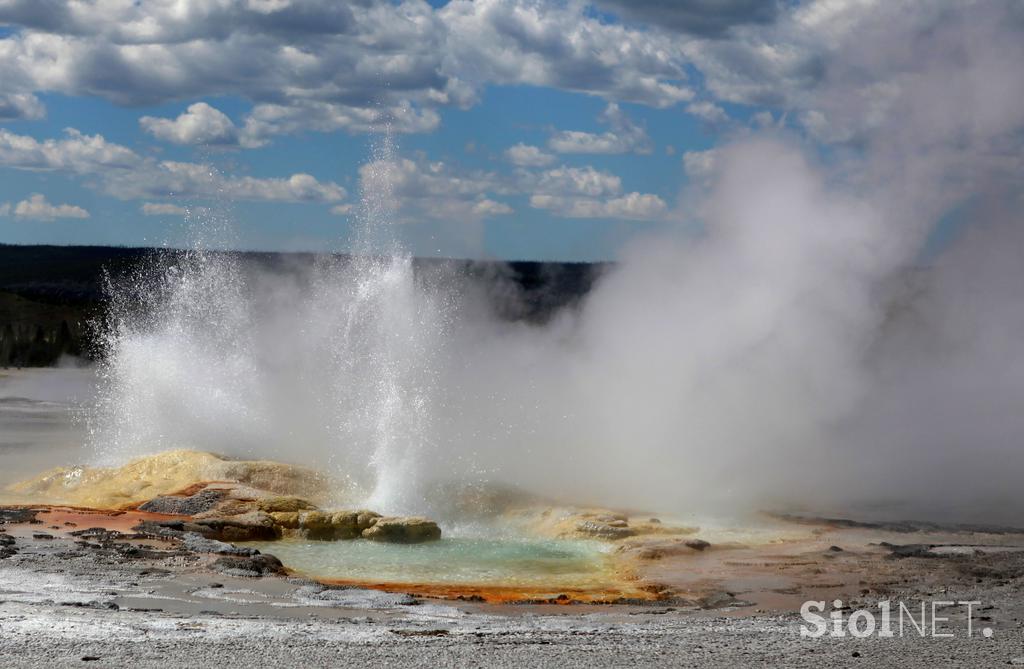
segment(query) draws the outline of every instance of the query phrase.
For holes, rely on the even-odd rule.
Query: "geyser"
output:
[[[302,274],[268,275],[243,266],[237,257],[198,246],[182,255],[159,257],[151,270],[110,286],[111,304],[105,329],[105,357],[100,369],[101,393],[91,423],[92,442],[100,459],[120,462],[131,456],[182,447],[239,455],[246,454],[304,461],[333,473],[348,486],[339,492],[340,501],[359,501],[390,514],[425,510],[422,470],[424,458],[438,457],[431,424],[438,395],[438,358],[449,318],[446,295],[414,277],[411,256],[397,245],[388,228],[395,208],[387,166],[393,164],[395,150],[386,137],[374,156],[380,173],[364,189],[352,258],[320,258]]]

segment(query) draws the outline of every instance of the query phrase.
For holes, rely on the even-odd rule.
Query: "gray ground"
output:
[[[1024,635],[1017,592],[1006,584],[932,594],[943,599],[980,599],[994,607],[983,612],[994,635],[966,637],[962,615],[952,608],[947,629],[956,632],[955,638],[921,638],[913,630],[901,639],[801,638],[797,614],[761,614],[747,609],[709,611],[661,606],[637,607],[587,606],[507,607],[422,600],[404,595],[354,589],[328,589],[306,580],[281,577],[241,577],[217,572],[209,567],[212,557],[187,552],[171,544],[148,547],[137,542],[138,552],[86,546],[40,525],[8,524],[18,552],[0,561],[0,667],[106,666],[174,667],[331,666],[604,666],[845,666],[970,667],[1024,664]],[[31,538],[37,532],[53,533],[54,539]]]

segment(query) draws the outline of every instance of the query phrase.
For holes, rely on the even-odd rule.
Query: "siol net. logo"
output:
[[[969,637],[977,636],[974,621],[975,607],[981,605],[980,601],[949,601],[937,600],[920,602],[919,607],[909,607],[903,602],[898,602],[895,608],[891,601],[879,602],[877,615],[870,609],[857,609],[847,613],[841,600],[833,600],[832,611],[825,617],[826,602],[810,600],[803,603],[800,610],[801,616],[806,623],[801,625],[800,633],[802,637],[817,638],[824,636],[865,638],[873,635],[881,638],[902,637],[906,634],[916,634],[922,637],[953,637],[963,634]],[[949,608],[962,608],[966,613],[965,624],[959,626],[951,620]],[[987,638],[993,635],[993,628],[985,627],[980,630],[981,635]]]

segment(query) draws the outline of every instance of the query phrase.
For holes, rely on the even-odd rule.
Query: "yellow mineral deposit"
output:
[[[119,509],[133,506],[159,496],[176,493],[200,483],[216,481],[237,482],[278,495],[297,495],[315,502],[328,500],[330,488],[327,477],[311,468],[263,460],[233,460],[209,453],[187,450],[173,450],[135,459],[120,467],[91,467],[85,466],[59,467],[7,487],[4,496],[9,502],[60,504],[106,509]]]

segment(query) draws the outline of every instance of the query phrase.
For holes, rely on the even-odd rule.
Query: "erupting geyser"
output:
[[[351,258],[318,258],[309,272],[268,276],[243,265],[235,254],[211,250],[203,243],[185,252],[157,256],[151,269],[110,285],[111,306],[105,329],[105,357],[101,367],[101,394],[89,426],[94,446],[101,460],[115,461],[176,447],[301,461],[333,473],[348,485],[338,497],[390,513],[422,512],[426,507],[420,468],[435,446],[431,423],[438,400],[438,358],[449,321],[447,296],[414,276],[411,256],[401,248],[389,229],[395,208],[388,167],[394,163],[394,148],[387,137],[376,150],[372,178],[364,192]]]

